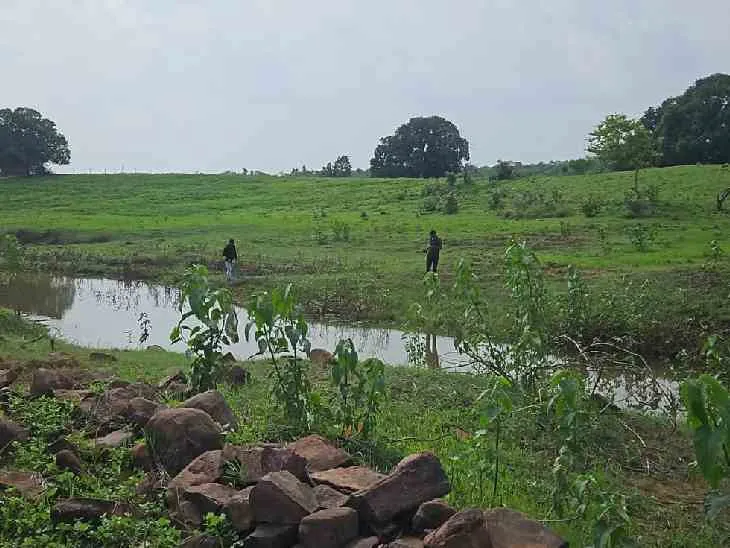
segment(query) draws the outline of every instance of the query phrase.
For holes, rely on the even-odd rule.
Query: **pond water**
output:
[[[142,282],[101,279],[83,279],[30,275],[15,276],[8,284],[0,285],[0,306],[18,310],[46,325],[54,336],[85,347],[120,349],[141,349],[151,345],[157,345],[172,351],[184,352],[184,343],[172,345],[169,339],[169,332],[179,319],[179,293],[176,289]],[[392,365],[408,365],[407,341],[402,331],[310,322],[310,338],[313,348],[324,348],[332,352],[340,339],[352,338],[361,359],[373,357]],[[610,396],[618,405],[629,406],[652,400],[676,396],[677,383],[645,368],[639,371],[602,372],[599,392]],[[452,338],[423,335],[420,339],[431,365],[445,369],[464,370],[469,364],[457,353]],[[248,359],[258,351],[255,342],[242,340],[228,349],[239,359]],[[143,313],[148,321],[149,338],[143,344],[139,342],[143,329],[139,319]],[[248,315],[245,309],[238,307],[239,323],[244,326]],[[596,374],[589,372],[590,382],[596,382]],[[658,404],[661,409],[667,406],[665,402]]]

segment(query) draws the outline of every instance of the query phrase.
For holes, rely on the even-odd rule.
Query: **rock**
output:
[[[157,492],[164,489],[164,482],[155,472],[148,472],[136,487],[136,494],[150,499],[155,498]]]
[[[325,484],[338,490],[345,493],[352,493],[370,488],[387,477],[366,467],[356,466],[351,467],[337,468],[315,473],[311,475],[311,479],[317,484]]]
[[[490,537],[483,511],[478,509],[466,509],[455,514],[438,529],[430,533],[424,540],[425,548],[492,548]]]
[[[132,461],[134,466],[148,472],[153,469],[154,463],[147,446],[144,442],[142,442],[135,445],[131,450]]]
[[[37,499],[43,492],[43,482],[40,474],[30,472],[12,471],[4,471],[0,472],[0,487],[5,488],[14,488],[24,497],[28,499]]]
[[[80,367],[80,363],[78,361],[73,355],[63,352],[50,352],[44,362],[51,368],[57,369],[68,368],[76,368]]]
[[[168,385],[164,391],[167,395],[173,399],[178,400],[182,400],[187,397],[191,390],[187,384],[174,382]]]
[[[177,370],[173,375],[167,377],[161,381],[158,385],[158,389],[164,391],[168,389],[171,384],[176,383],[186,384],[187,380],[185,374],[181,370]],[[159,348],[164,351],[161,347]]]
[[[131,432],[122,430],[118,430],[110,433],[105,436],[95,440],[95,446],[102,448],[117,448],[128,444],[134,438],[134,434]]]
[[[123,388],[127,387],[131,385],[131,383],[127,381],[119,379],[112,379],[109,383],[107,387],[108,389]]]
[[[197,409],[189,408],[161,409],[150,420],[145,429],[151,452],[156,461],[163,465],[170,475],[176,475],[195,458],[205,452],[222,448],[221,429],[206,412]]]
[[[241,469],[244,475],[240,480],[245,484],[251,484],[256,482],[266,475],[272,472],[287,471],[291,473],[301,481],[305,483],[309,483],[309,476],[306,469],[306,460],[293,452],[290,448],[284,448],[273,445],[242,446],[226,445],[223,450],[223,461],[238,460],[241,465]]]
[[[380,543],[379,538],[375,536],[364,538],[359,538],[354,540],[347,544],[345,548],[373,548],[377,547]]]
[[[5,388],[11,386],[17,379],[19,375],[18,371],[14,369],[2,369],[0,372],[0,388]]]
[[[255,524],[253,512],[250,502],[250,493],[254,487],[249,487],[239,491],[229,499],[225,506],[225,512],[234,528],[237,532],[246,532],[252,530]]]
[[[320,365],[324,365],[328,364],[332,362],[334,358],[333,354],[325,349],[316,348],[310,350],[309,357],[310,361],[315,364]]]
[[[196,535],[185,540],[180,546],[180,548],[217,548],[220,546],[218,538],[213,536],[201,534],[202,535]]]
[[[290,548],[297,542],[297,533],[298,529],[296,525],[259,524],[253,532],[244,539],[243,544],[243,548]]]
[[[92,352],[88,355],[90,360],[98,363],[111,363],[119,361],[115,356],[102,352]]]
[[[61,437],[47,446],[47,451],[52,454],[56,454],[61,451],[65,450],[69,451],[78,457],[80,453],[77,447],[72,443],[68,441],[65,437]]]
[[[315,486],[314,493],[318,503],[319,509],[326,509],[344,506],[347,501],[348,496],[324,484]]]
[[[99,519],[104,515],[113,516],[133,515],[133,510],[130,505],[123,503],[118,503],[106,500],[87,498],[70,498],[68,499],[58,499],[51,512],[51,519],[53,523],[65,522],[69,523],[73,523],[79,520],[84,520],[89,521]]]
[[[55,462],[57,467],[62,470],[68,470],[72,472],[76,475],[82,474],[83,470],[83,465],[77,454],[68,449],[64,449],[55,454]]]
[[[231,385],[236,386],[240,386],[248,384],[250,380],[250,375],[249,371],[238,365],[234,365],[231,369],[228,374],[228,379]]]
[[[399,514],[417,509],[421,503],[446,495],[450,490],[450,485],[438,459],[433,454],[426,452],[412,455],[402,460],[396,467],[391,474],[370,487],[351,495],[348,505],[358,510],[362,519],[372,526],[381,526],[386,524]]]
[[[299,540],[303,548],[340,548],[358,536],[358,518],[356,510],[342,507],[318,511],[303,518],[299,525]]]
[[[505,508],[498,508],[491,510],[485,511],[484,516],[491,543],[492,548],[568,548],[568,543],[538,522],[529,519],[519,512]]]
[[[208,483],[189,487],[184,490],[184,498],[192,503],[198,511],[202,522],[202,518],[208,513],[219,513],[238,492],[235,488],[225,485],[214,483]]]
[[[31,383],[30,392],[32,397],[47,396],[53,396],[55,389],[70,389],[74,388],[74,384],[73,380],[61,372],[54,370],[42,368],[34,370]]]
[[[303,517],[316,511],[318,507],[317,501],[312,488],[301,482],[290,472],[284,471],[267,474],[257,483],[250,494],[250,503],[257,522],[284,524],[298,524]]]
[[[195,408],[206,412],[216,421],[223,426],[227,425],[235,428],[237,424],[237,419],[221,394],[216,390],[210,390],[196,395],[183,402],[180,407],[187,408]]]
[[[440,499],[436,499],[421,504],[418,509],[412,520],[412,529],[414,532],[421,533],[432,530],[437,529],[447,521],[452,516],[456,513],[456,510],[449,505],[444,501]]]
[[[83,389],[57,389],[53,391],[54,398],[65,401],[70,401],[75,403],[79,403],[85,399],[95,396],[93,390]]]
[[[27,429],[7,419],[0,417],[0,453],[13,441],[27,441],[30,437],[30,431]]]
[[[152,416],[158,411],[166,407],[165,405],[153,401],[142,397],[133,397],[128,403],[125,413],[128,420],[140,428],[144,428]]]
[[[223,465],[222,450],[206,451],[197,457],[191,462],[176,476],[172,479],[168,485],[169,488],[182,489],[189,487],[206,483],[215,483],[221,478],[223,471]]]
[[[156,389],[144,383],[133,383],[126,385],[108,389],[100,396],[83,400],[80,405],[81,410],[86,412],[93,421],[102,426],[104,430],[114,430],[113,425],[126,423],[129,404],[133,398],[140,397],[152,400],[156,397]]]
[[[387,548],[424,548],[424,541],[417,537],[401,537],[387,544]],[[460,547],[462,545],[454,545],[454,548]],[[468,548],[465,545],[464,548]],[[483,548],[489,548],[488,546]]]
[[[311,435],[300,439],[293,443],[289,446],[295,454],[299,455],[307,460],[308,469],[310,473],[328,470],[349,464],[353,461],[349,454],[318,435]]]

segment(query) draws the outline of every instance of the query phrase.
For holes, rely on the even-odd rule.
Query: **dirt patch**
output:
[[[86,233],[74,231],[56,230],[52,230],[38,231],[26,229],[18,229],[14,234],[21,244],[48,245],[83,244],[103,243],[111,241],[114,237],[108,233]]]

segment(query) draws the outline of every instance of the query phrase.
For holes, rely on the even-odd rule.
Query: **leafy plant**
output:
[[[626,227],[626,231],[630,241],[637,251],[644,252],[648,251],[651,245],[655,241],[656,230],[652,227],[641,224],[637,224]]]
[[[451,192],[444,198],[442,209],[445,214],[456,214],[459,208],[457,199],[455,193]]]
[[[585,216],[591,218],[597,216],[600,212],[604,205],[602,201],[594,196],[590,196],[582,202],[581,206],[581,210]]]
[[[379,408],[385,396],[384,364],[379,360],[373,358],[360,363],[354,344],[350,338],[339,342],[336,348],[335,355],[336,360],[331,369],[331,381],[335,389],[335,396],[333,404],[335,418],[343,433],[348,437],[358,435],[366,439],[370,437],[376,425]]]
[[[179,309],[182,317],[170,335],[170,340],[174,343],[185,340],[189,350],[194,357],[191,367],[190,383],[193,389],[198,392],[214,388],[220,380],[223,368],[223,346],[238,342],[238,320],[230,291],[225,288],[213,290],[209,285],[207,268],[202,265],[193,265],[184,272]],[[187,323],[192,319],[195,323]],[[189,310],[185,311],[186,303]]]
[[[333,241],[341,241],[345,242],[350,240],[350,234],[351,230],[350,225],[343,221],[339,220],[333,220],[331,223],[331,228],[333,236]]]

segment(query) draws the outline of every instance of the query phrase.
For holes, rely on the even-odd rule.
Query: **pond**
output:
[[[0,306],[20,311],[46,325],[54,336],[85,347],[117,349],[141,349],[156,344],[170,351],[184,352],[184,343],[172,345],[169,339],[169,332],[179,319],[179,291],[173,288],[133,281],[55,277],[39,275],[15,276],[9,284],[0,285]],[[344,338],[352,339],[361,358],[377,358],[390,365],[407,365],[409,361],[405,333],[398,330],[310,322],[310,338],[313,348],[322,348],[333,351],[338,341]],[[662,372],[647,374],[646,368],[639,371],[614,371],[601,374],[599,392],[608,395],[620,406],[629,406],[656,399],[676,396],[678,388],[677,382],[663,377]],[[453,338],[422,335],[419,340],[428,351],[430,365],[444,369],[465,370],[468,362],[456,351]],[[250,359],[257,351],[257,343],[242,341],[228,348],[239,360]],[[143,314],[148,321],[149,338],[142,344],[139,340],[143,330],[140,319]],[[243,326],[248,318],[245,309],[238,307],[239,321]],[[595,382],[597,375],[589,371],[590,382]],[[666,403],[660,403],[659,407],[666,407]]]

